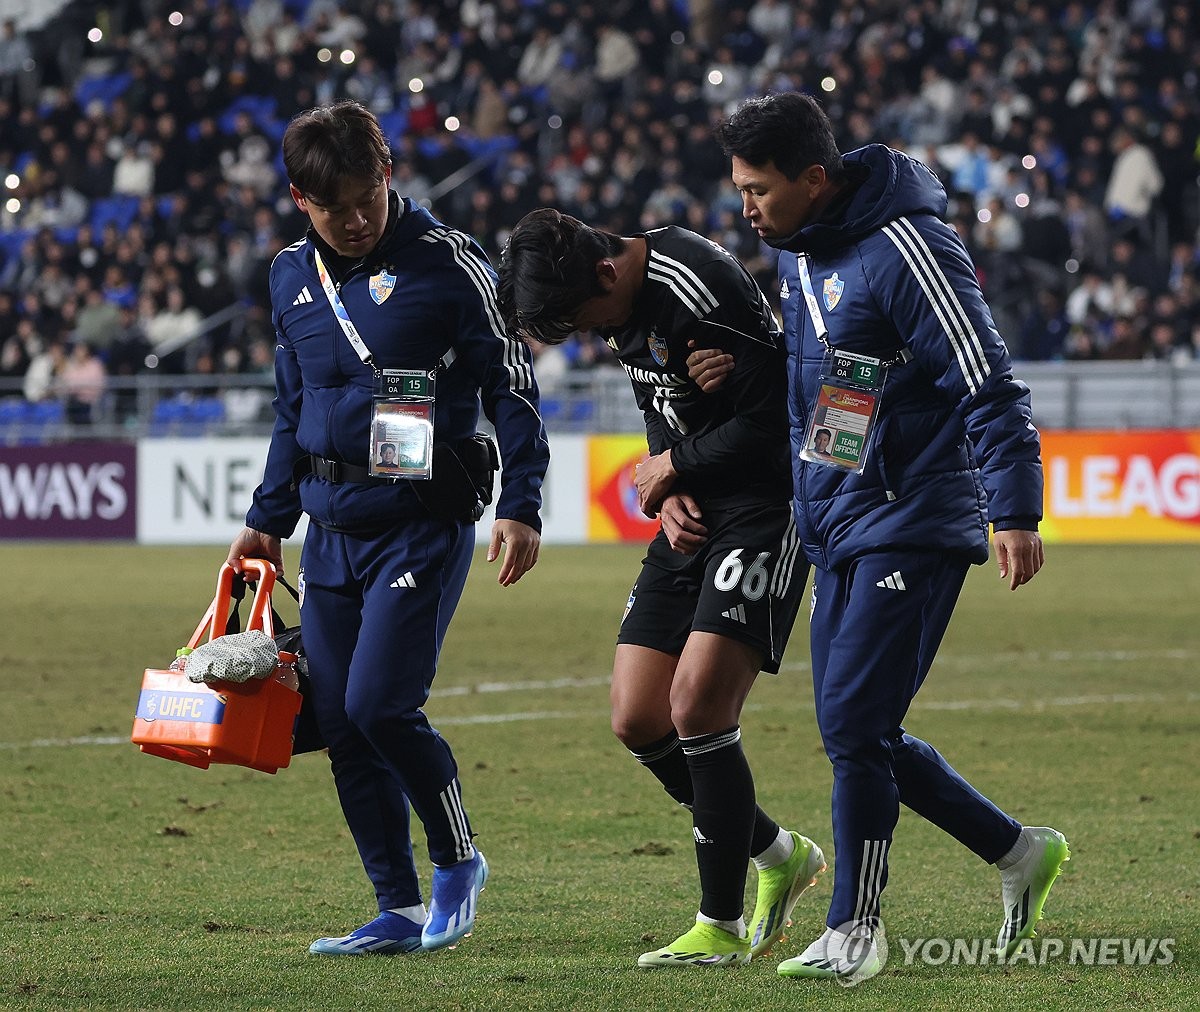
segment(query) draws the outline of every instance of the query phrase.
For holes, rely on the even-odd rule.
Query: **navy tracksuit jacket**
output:
[[[880,144],[844,155],[849,185],[822,218],[777,245],[782,307],[789,358],[789,404],[797,529],[815,569],[811,641],[818,724],[834,771],[833,810],[836,869],[829,927],[878,918],[879,897],[887,878],[887,853],[901,802],[935,823],[991,863],[1013,845],[1020,826],[967,784],[930,745],[904,732],[900,722],[933,661],[969,566],[988,558],[988,527],[1036,530],[1043,506],[1038,434],[1032,423],[1028,388],[1013,378],[1009,355],[983,299],[969,255],[954,230],[941,220],[948,204],[942,186],[926,166]],[[835,348],[892,362],[862,475],[800,459],[826,350],[803,294],[801,262],[807,263],[816,310]]]
[[[315,716],[329,751],[339,798],[382,911],[421,903],[409,836],[409,802],[423,824],[434,864],[449,865],[471,854],[471,832],[451,751],[421,710],[429,694],[443,637],[464,585],[474,544],[474,525],[435,519],[420,504],[409,482],[332,482],[310,473],[293,482],[309,454],[362,467],[367,466],[373,374],[352,349],[320,285],[313,257],[318,245],[328,266],[338,260],[313,231],[275,257],[269,277],[276,333],[276,419],[263,479],[246,518],[248,527],[281,537],[290,536],[303,510],[311,519],[300,562],[301,622],[310,669]],[[496,431],[503,465],[496,515],[540,529],[541,486],[549,455],[528,348],[506,336],[496,305],[494,274],[481,249],[468,236],[445,226],[410,201],[393,198],[387,231],[374,251],[338,276],[340,297],[379,368],[429,370],[452,358],[436,375],[435,439],[452,443],[476,433],[481,402]]]

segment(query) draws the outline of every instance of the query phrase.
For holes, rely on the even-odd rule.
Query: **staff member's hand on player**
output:
[[[658,515],[663,501],[671,490],[677,475],[669,450],[653,456],[635,466],[635,485],[638,492],[639,506],[645,515],[652,518]]]
[[[707,529],[701,521],[702,514],[699,506],[691,496],[685,493],[670,494],[664,499],[659,512],[662,529],[672,549],[681,554],[689,556],[695,554],[707,540]]]
[[[694,341],[689,341],[688,346],[693,349],[686,361],[689,377],[704,393],[710,393],[718,389],[733,370],[735,364],[733,356],[717,348],[696,349]]]

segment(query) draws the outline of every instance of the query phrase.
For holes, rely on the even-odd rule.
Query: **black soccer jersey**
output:
[[[625,324],[602,333],[628,374],[646,421],[648,445],[653,455],[670,449],[673,465],[680,475],[673,490],[689,492],[703,505],[726,509],[764,502],[786,501],[791,496],[786,395],[786,358],[778,325],[756,282],[733,256],[706,238],[674,225],[646,232],[647,254],[644,283],[636,298],[631,316]],[[736,368],[718,391],[706,394],[687,376],[689,340],[698,348],[718,347],[734,356]]]

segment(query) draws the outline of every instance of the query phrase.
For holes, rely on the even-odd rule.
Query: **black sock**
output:
[[[690,809],[693,801],[693,789],[691,775],[677,735],[673,729],[668,735],[643,747],[629,749],[630,753],[657,778],[671,798],[681,805]]]
[[[679,739],[691,776],[694,791],[693,818],[697,858],[702,890],[700,912],[713,919],[735,921],[743,915],[744,894],[755,809],[753,777],[740,744],[740,729],[736,726],[725,731]]]
[[[672,731],[662,738],[643,747],[629,749],[630,753],[659,780],[670,797],[683,806],[691,810],[693,802],[693,789],[692,776],[676,733]],[[780,826],[756,804],[750,855],[761,854],[777,839]]]

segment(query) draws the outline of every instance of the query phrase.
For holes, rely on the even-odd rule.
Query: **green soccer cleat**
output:
[[[1035,936],[1036,923],[1041,919],[1047,897],[1064,864],[1070,857],[1068,842],[1062,834],[1048,827],[1025,827],[1020,831],[1029,841],[1027,853],[1010,868],[1001,871],[1002,887],[1005,920],[997,938],[997,949],[1003,949],[1005,957],[1011,955],[1021,941]]]
[[[664,948],[642,954],[638,960],[639,967],[648,968],[693,966],[706,967],[743,965],[750,961],[750,944],[748,936],[738,937],[718,927],[698,921],[691,929]]]
[[[756,903],[749,929],[752,958],[765,955],[782,936],[794,908],[802,893],[816,882],[818,876],[826,870],[827,866],[823,852],[813,841],[792,830],[790,834],[796,844],[792,854],[782,865],[759,871]]]

